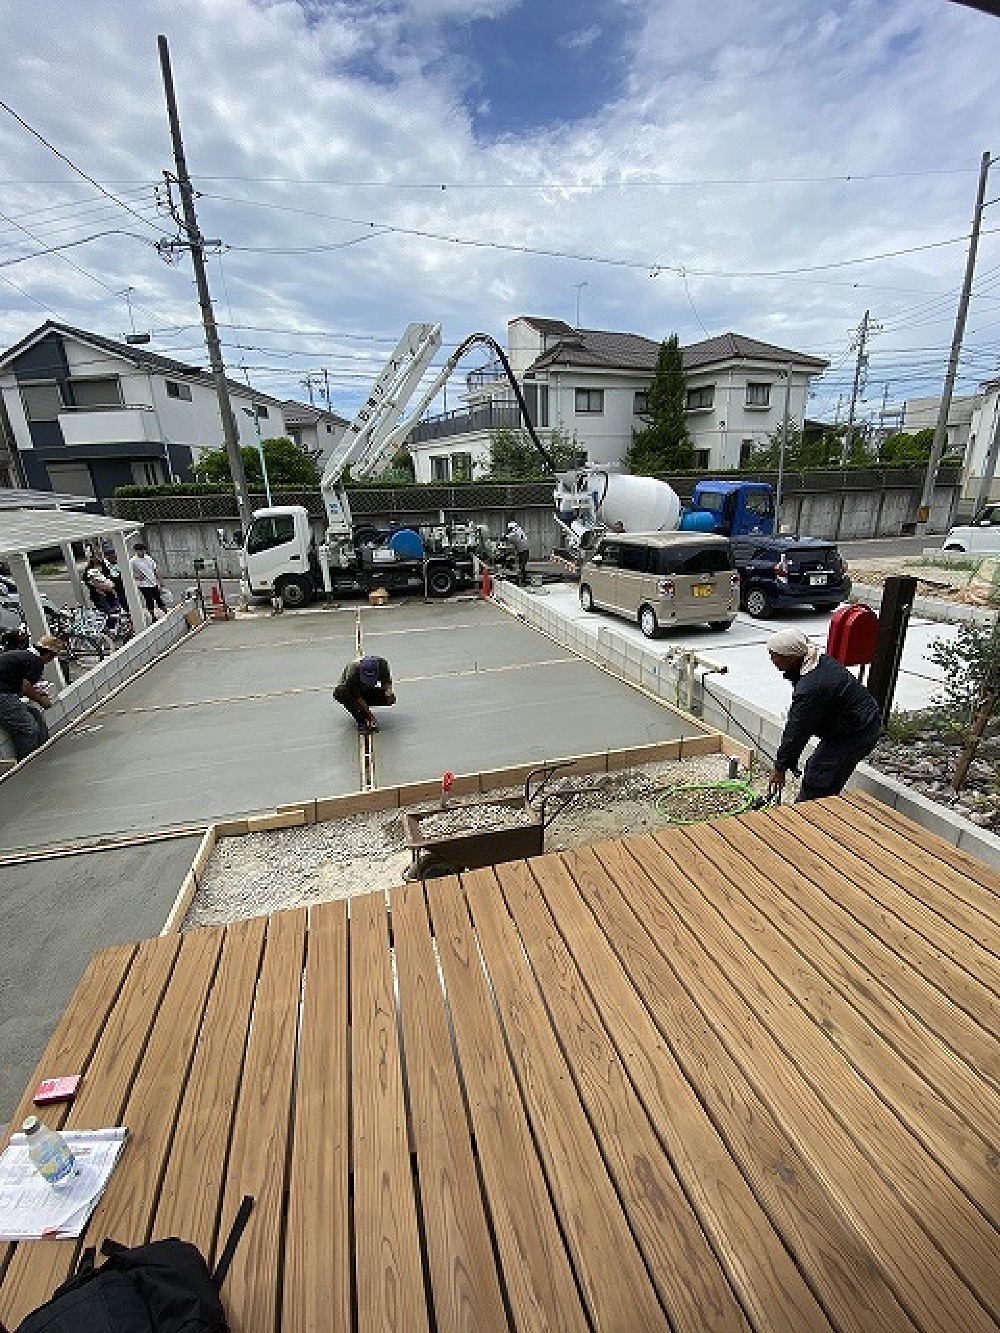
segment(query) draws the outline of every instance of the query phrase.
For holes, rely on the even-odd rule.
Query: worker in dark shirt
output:
[[[51,703],[43,677],[44,667],[55,658],[62,649],[61,640],[46,634],[27,649],[15,649],[0,653],[0,725],[9,733],[18,762],[39,747],[49,738],[48,727],[41,711],[49,708]]]
[[[821,652],[800,630],[784,629],[771,636],[766,644],[774,666],[793,684],[792,701],[769,781],[769,795],[776,795],[784,786],[787,770],[796,770],[803,750],[811,738],[819,737],[819,744],[805,765],[797,802],[839,794],[860,761],[873,750],[879,738],[881,716],[878,702],[853,674],[833,658]]]
[[[380,729],[371,710],[373,706],[389,706],[395,702],[389,665],[385,658],[373,655],[367,655],[345,667],[340,680],[333,692],[334,697],[355,719],[359,733],[375,732]]]

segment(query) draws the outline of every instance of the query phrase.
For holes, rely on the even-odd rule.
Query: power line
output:
[[[0,99],[0,108],[8,113],[23,127],[83,179],[88,182],[102,194],[145,225],[154,226],[149,221],[134,210],[126,203],[108,190],[85,172],[51,143],[7,104]],[[163,231],[162,227],[154,227],[155,230]]]

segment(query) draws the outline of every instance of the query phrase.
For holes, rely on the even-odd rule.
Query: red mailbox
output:
[[[858,604],[845,604],[832,614],[829,626],[826,653],[845,666],[868,665],[874,660],[878,636],[879,620],[875,613],[866,606]]]

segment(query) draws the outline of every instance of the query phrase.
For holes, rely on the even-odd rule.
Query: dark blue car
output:
[[[822,539],[787,535],[772,537],[737,537],[731,539],[736,565],[740,575],[740,607],[753,617],[765,617],[773,610],[797,607],[810,607],[818,611],[831,611],[850,597],[851,585],[846,564],[835,544]]]

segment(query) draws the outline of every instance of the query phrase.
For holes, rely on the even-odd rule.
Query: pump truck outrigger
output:
[[[251,596],[279,599],[287,607],[300,607],[320,594],[366,593],[379,586],[389,591],[424,591],[427,596],[444,597],[476,581],[476,558],[484,536],[476,524],[444,523],[419,528],[403,528],[387,534],[354,523],[344,485],[348,472],[355,481],[369,478],[383,468],[468,350],[478,342],[487,345],[503,366],[535,446],[551,468],[551,460],[528,420],[527,406],[501,347],[487,334],[473,334],[459,345],[404,420],[404,412],[419,382],[441,344],[440,324],[409,324],[367,398],[333,450],[320,482],[326,515],[326,534],[321,544],[313,536],[307,510],[302,506],[275,506],[255,510],[240,555],[244,587]]]

